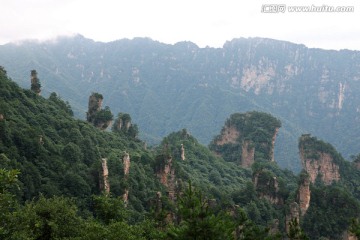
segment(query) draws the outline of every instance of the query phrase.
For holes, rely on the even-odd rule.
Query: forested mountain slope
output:
[[[75,119],[70,105],[53,92],[46,99],[40,95],[45,89],[35,70],[31,71],[33,77],[32,90],[22,89],[7,76],[5,69],[0,67],[0,237],[7,239],[118,239],[120,235],[124,239],[190,239],[194,236],[207,239],[280,239],[295,237],[306,240],[305,233],[312,239],[323,237],[331,239],[343,239],[349,232],[351,220],[359,218],[360,207],[359,194],[360,185],[359,154],[351,164],[344,159],[333,146],[307,134],[300,136],[298,146],[303,170],[299,176],[288,170],[283,170],[277,166],[274,155],[276,134],[282,127],[281,121],[270,114],[256,111],[232,114],[226,121],[219,135],[213,139],[210,149],[200,143],[185,129],[170,134],[164,138],[158,146],[149,148],[137,136],[137,130],[128,113],[117,113],[111,130],[106,130],[113,115],[109,107],[102,108],[102,100],[107,97],[95,92],[89,96],[89,112],[87,121]],[[354,221],[353,229],[360,229]]]
[[[331,142],[346,158],[357,153],[359,146],[359,97],[357,93],[360,89],[360,52],[346,50],[336,51],[316,49],[310,49],[302,45],[262,38],[236,39],[225,43],[222,48],[200,48],[190,42],[182,42],[172,45],[165,44],[148,39],[138,38],[131,40],[124,39],[108,43],[95,42],[80,36],[70,38],[60,38],[54,41],[41,43],[27,42],[0,46],[0,64],[6,67],[9,75],[23,87],[29,87],[29,69],[36,69],[43,78],[44,96],[54,92],[70,102],[77,117],[84,119],[88,97],[94,91],[108,95],[103,102],[116,112],[128,112],[139,126],[142,138],[151,143],[159,143],[164,136],[179,129],[186,128],[203,144],[208,144],[219,131],[225,119],[232,113],[254,110],[271,113],[282,121],[282,127],[279,132],[275,152],[275,159],[281,166],[298,171],[300,167],[297,151],[297,137],[305,132],[310,132]]]

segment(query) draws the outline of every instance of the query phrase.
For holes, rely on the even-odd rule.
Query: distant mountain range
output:
[[[60,38],[56,41],[43,43],[27,42],[20,44],[8,44],[0,46],[0,65],[5,67],[9,76],[23,87],[30,88],[30,71],[36,68],[42,87],[42,94],[46,95],[55,92],[71,104],[77,117],[85,119],[89,95],[93,92],[98,92],[104,95],[104,106],[108,105],[114,113],[121,112],[130,113],[134,123],[138,124],[143,139],[151,143],[156,143],[171,132],[186,128],[203,144],[208,144],[220,130],[229,115],[235,112],[243,112],[253,110],[268,112],[281,120],[282,124],[278,134],[275,146],[275,159],[280,166],[297,171],[301,170],[297,143],[301,134],[310,132],[332,144],[347,158],[358,153],[360,146],[360,52],[347,50],[336,51],[307,48],[303,45],[263,38],[236,39],[226,42],[222,48],[201,48],[190,42],[180,42],[173,45],[165,44],[146,38],[125,39],[107,43],[96,42],[79,35],[71,38]]]

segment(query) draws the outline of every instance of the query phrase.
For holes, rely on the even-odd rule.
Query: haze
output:
[[[321,2],[317,0],[307,1],[282,1],[270,2],[262,0],[244,2],[239,0],[205,1],[176,0],[172,1],[158,0],[149,1],[139,0],[124,1],[110,0],[97,1],[81,0],[26,0],[3,0],[1,4],[2,13],[0,17],[0,44],[28,39],[46,40],[61,35],[81,34],[94,40],[107,42],[123,38],[148,37],[166,43],[174,43],[180,41],[191,41],[202,47],[221,47],[225,41],[240,37],[265,37],[305,44],[307,46],[328,49],[345,49],[360,50],[360,26],[356,23],[360,22],[360,3],[356,1],[338,1],[326,0]],[[338,13],[320,12],[313,13],[305,12],[264,13],[261,8],[268,3],[283,4],[287,6],[352,6],[355,11]]]

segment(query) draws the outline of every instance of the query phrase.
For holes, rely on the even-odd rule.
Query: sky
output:
[[[1,0],[0,7],[0,45],[10,42],[18,42],[28,39],[46,40],[53,39],[59,36],[79,34],[97,41],[108,42],[124,38],[147,37],[162,42],[172,44],[181,41],[191,41],[201,47],[222,47],[225,42],[240,37],[259,37],[270,38],[304,44],[309,47],[337,50],[341,49],[360,50],[360,0],[345,0],[341,1],[327,0],[205,0]],[[348,6],[353,11],[347,12],[324,12],[324,8]],[[307,6],[313,12],[305,12]]]

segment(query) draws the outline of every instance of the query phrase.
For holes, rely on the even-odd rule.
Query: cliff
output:
[[[36,70],[32,70],[31,73],[31,90],[38,95],[40,95],[41,91],[41,85],[39,79],[38,79]]]
[[[92,93],[89,97],[88,104],[87,121],[92,122],[94,121],[95,114],[101,110],[102,109],[103,97],[101,94],[96,93]]]
[[[126,152],[125,151],[123,159],[124,175],[125,181],[127,181],[130,169],[130,163],[131,163],[129,154]],[[128,202],[129,191],[126,187],[123,196],[123,200],[126,205]]]
[[[158,155],[156,159],[156,174],[161,184],[163,184],[167,190],[167,193],[170,200],[174,201],[176,197],[175,194],[176,183],[175,170],[172,162],[173,160],[171,156],[162,155]]]
[[[100,186],[101,190],[104,190],[106,194],[109,194],[110,192],[110,185],[108,177],[109,172],[108,171],[107,160],[106,158],[102,158],[102,162],[101,160],[102,166],[102,175],[100,179],[101,179]]]
[[[184,162],[185,158],[186,160],[185,155],[185,149],[183,144],[181,144],[181,158]]]
[[[244,141],[242,145],[241,162],[241,166],[244,167],[251,167],[251,166],[254,162],[255,151],[255,147],[253,145],[252,147],[251,141],[247,140],[245,141]]]
[[[302,166],[309,176],[310,182],[314,183],[319,177],[324,184],[329,185],[334,181],[336,182],[340,180],[339,165],[338,166],[339,158],[335,150],[332,146],[306,134],[301,136],[299,143],[299,149]]]
[[[310,187],[310,178],[308,174],[306,173],[302,173],[300,176],[300,181],[297,196],[297,200],[299,204],[300,212],[301,216],[304,216],[310,205],[311,194]]]
[[[276,136],[281,126],[281,122],[269,114],[260,112],[252,111],[254,112],[238,113],[232,114],[229,119],[226,120],[225,125],[218,136],[216,136],[210,145],[210,149],[218,155],[221,155],[225,160],[239,163],[242,167],[249,167],[257,160],[275,161],[274,156],[274,151]]]
[[[103,97],[101,94],[97,93],[92,93],[89,98],[88,104],[87,121],[91,123],[96,127],[100,129],[105,130],[111,123],[113,119],[113,116],[108,106],[105,107],[105,109],[102,109]]]

